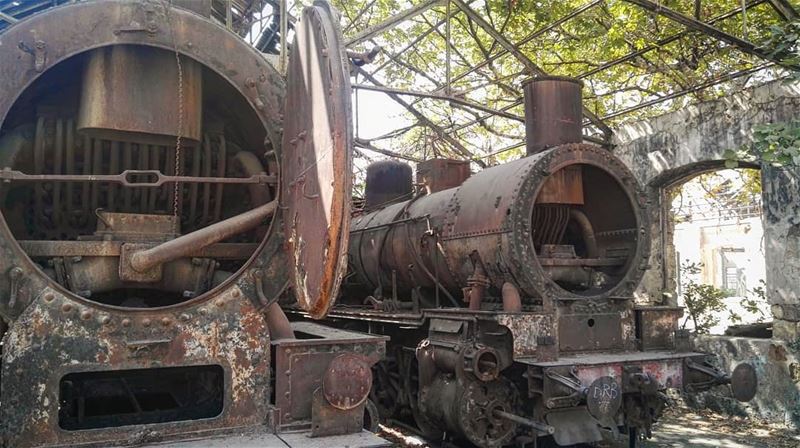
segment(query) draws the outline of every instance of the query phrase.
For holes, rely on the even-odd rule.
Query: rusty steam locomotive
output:
[[[98,0],[58,6],[22,20],[0,32],[0,313],[3,335],[0,403],[2,447],[141,445],[169,440],[254,431],[268,436],[294,429],[319,437],[361,432],[373,364],[383,356],[385,339],[304,323],[290,324],[276,300],[291,287],[300,307],[316,317],[323,316],[335,297],[345,268],[351,187],[350,68],[341,43],[336,13],[323,3],[306,8],[299,22],[286,78],[257,51],[212,19],[209,0],[142,1]],[[296,439],[280,441],[280,446],[306,446]]]
[[[648,197],[627,168],[606,149],[582,143],[581,82],[564,78],[535,78],[525,84],[527,157],[470,174],[469,162],[431,159],[418,165],[416,191],[411,181],[411,167],[399,162],[377,162],[367,170],[366,210],[353,218],[349,249],[349,272],[342,295],[330,316],[347,327],[391,336],[386,360],[377,365],[372,399],[384,417],[412,423],[427,436],[437,440],[446,436],[482,447],[496,447],[551,437],[560,446],[600,441],[606,435],[628,430],[632,446],[649,434],[667,401],[666,388],[695,392],[732,382],[735,398],[747,401],[755,394],[756,380],[753,368],[743,363],[730,376],[714,368],[705,354],[692,351],[686,334],[677,330],[680,308],[636,305],[633,293],[647,268],[650,243],[649,226],[644,211]]]

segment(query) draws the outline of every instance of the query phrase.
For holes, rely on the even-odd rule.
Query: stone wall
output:
[[[626,163],[640,182],[647,187],[653,239],[650,267],[637,293],[637,301],[677,305],[675,293],[676,262],[672,240],[672,225],[665,190],[704,172],[724,167],[723,153],[728,149],[736,149],[751,142],[753,126],[763,123],[800,120],[800,84],[773,82],[728,97],[690,107],[652,119],[623,126],[616,130],[614,153]],[[773,421],[800,426],[800,271],[800,167],[782,168],[762,166],[764,243],[767,278],[767,296],[774,317],[773,340],[707,336],[695,337],[696,349],[717,355],[722,367],[729,372],[740,362],[751,362],[759,373],[759,392],[752,404],[742,405],[729,398],[730,392],[724,387],[698,397],[702,404],[735,412],[755,414]]]
[[[797,385],[800,381],[800,359],[791,345],[778,340],[715,336],[697,336],[694,341],[696,350],[715,354],[720,367],[724,370],[730,372],[740,363],[747,362],[755,367],[759,380],[759,387],[755,398],[749,403],[738,402],[732,396],[728,386],[721,386],[709,392],[687,397],[688,405],[702,406],[736,415],[758,415],[772,422],[783,423],[795,428],[800,428],[800,389]]]
[[[675,257],[671,246],[672,234],[671,223],[667,216],[669,204],[663,193],[665,188],[676,185],[700,173],[724,167],[723,152],[738,148],[752,141],[752,128],[758,124],[782,121],[800,120],[800,85],[777,81],[746,90],[731,96],[689,107],[645,121],[624,125],[616,130],[614,153],[630,167],[638,181],[647,186],[650,197],[650,212],[653,240],[650,267],[636,296],[642,302],[675,304]],[[800,310],[797,305],[800,301],[800,168],[784,169],[765,167],[762,171],[764,194],[765,253],[767,269],[768,299],[773,306],[773,312],[780,321],[776,325],[776,335],[782,339],[793,341],[800,336]]]

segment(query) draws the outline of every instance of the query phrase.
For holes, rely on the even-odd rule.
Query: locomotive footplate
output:
[[[162,444],[148,445],[142,448],[227,448],[231,447],[242,448],[308,448],[339,447],[360,448],[380,448],[393,446],[391,443],[369,432],[365,431],[355,434],[327,437],[323,439],[312,438],[310,432],[306,431],[278,435],[266,432],[262,432],[217,438],[209,438]]]

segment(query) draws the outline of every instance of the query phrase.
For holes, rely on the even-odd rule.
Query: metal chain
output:
[[[182,137],[184,121],[184,89],[183,70],[177,42],[171,20],[170,8],[166,0],[162,0],[162,4],[164,8],[166,20],[171,35],[176,63],[178,78],[178,127],[175,147],[174,176],[180,176],[180,172],[181,166],[180,162],[182,145]],[[175,181],[173,191],[173,216],[175,217],[174,228],[174,234],[178,233],[180,220],[179,213],[179,203],[180,183]]]

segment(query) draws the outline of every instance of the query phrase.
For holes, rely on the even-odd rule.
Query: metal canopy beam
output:
[[[783,65],[781,61],[777,60],[767,52],[761,49],[751,42],[737,37],[727,33],[709,24],[683,14],[651,0],[624,0],[628,2],[635,4],[643,8],[670,19],[687,27],[729,44],[743,52],[770,61]]]
[[[727,74],[710,80],[683,90],[655,99],[638,104],[629,108],[614,112],[603,117],[604,119],[608,119],[617,117],[651,106],[689,94],[726,82],[750,75],[769,67],[774,64],[768,62],[751,68]]]
[[[534,39],[550,31],[581,14],[590,9],[600,4],[604,0],[594,0],[574,10],[568,14],[549,24],[544,27],[534,31],[526,36],[514,45],[520,47]],[[471,74],[503,56],[509,52],[504,48],[488,58],[465,71],[454,78],[452,82],[456,82]]]
[[[783,19],[788,21],[793,20],[797,20],[800,16],[795,8],[791,4],[788,0],[769,0],[770,3],[775,10]]]
[[[395,15],[383,22],[370,27],[360,32],[346,41],[345,46],[349,47],[364,41],[401,22],[414,17],[443,2],[443,0],[428,0],[418,5]]]
[[[366,90],[387,93],[395,93],[401,95],[415,96],[415,97],[436,99],[446,101],[489,113],[490,114],[503,117],[525,123],[524,118],[504,111],[495,109],[453,96],[435,93],[413,91],[388,87],[381,87],[372,85],[358,84],[354,84],[353,88],[362,90]]]
[[[412,162],[418,163],[422,162],[422,159],[402,154],[389,150],[377,147],[372,144],[370,140],[356,138],[354,141],[355,146],[384,155],[394,158],[405,160]]]
[[[483,29],[505,49],[519,60],[532,74],[539,75],[547,75],[547,73],[530,59],[478,14],[461,0],[452,0],[468,17]],[[594,113],[584,106],[583,111],[584,115],[596,126],[602,131],[606,140],[609,141],[613,131],[599,118]]]
[[[626,55],[605,63],[577,76],[578,79],[583,79],[608,69],[625,62],[632,60],[649,52],[662,47],[678,40],[690,34],[692,30],[685,30],[660,40],[641,49],[630,53]],[[714,24],[739,14],[744,10],[741,6],[724,14],[714,17],[707,22],[710,24]],[[752,0],[746,4],[746,8],[752,8],[768,1],[769,0]]]
[[[18,22],[18,19],[17,19],[12,16],[2,12],[0,12],[0,19],[1,19],[11,24]]]
[[[413,106],[401,98],[399,94],[387,91],[387,95],[410,112],[419,122],[430,128],[443,140],[453,147],[459,155],[468,159],[473,159],[476,157],[460,142],[446,133],[443,128],[434,123]],[[358,67],[358,72],[362,74],[369,82],[379,87],[386,87],[373,76],[360,67]],[[475,162],[485,169],[486,164],[479,160]]]

